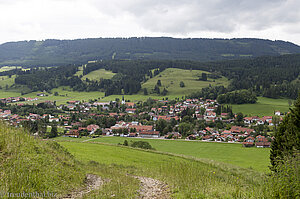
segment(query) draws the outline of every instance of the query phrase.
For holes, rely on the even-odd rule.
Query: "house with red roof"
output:
[[[99,127],[99,126],[95,124],[90,124],[92,125],[89,125],[85,128],[90,132],[94,132],[101,127]]]
[[[255,141],[254,137],[250,136],[248,137],[246,139],[245,138],[243,143],[242,143],[244,147],[253,147],[254,145],[254,141]]]
[[[230,130],[232,133],[238,133],[245,132],[249,133],[254,132],[254,129],[251,129],[238,126],[232,126]]]
[[[268,141],[265,137],[265,136],[258,135],[256,138],[255,145],[256,147],[263,148],[270,147],[271,143],[271,142]]]

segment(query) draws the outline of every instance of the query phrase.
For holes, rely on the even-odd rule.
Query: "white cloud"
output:
[[[256,37],[270,39],[279,39],[291,41],[300,44],[300,13],[297,8],[300,7],[300,1],[296,0],[242,0],[238,1],[234,0],[128,0],[53,0],[28,0],[24,1],[18,0],[0,0],[0,43],[9,41],[37,39],[38,40],[50,38],[65,39],[69,39],[95,37],[119,37],[142,36],[163,36],[186,37],[223,37],[227,38],[238,37]]]

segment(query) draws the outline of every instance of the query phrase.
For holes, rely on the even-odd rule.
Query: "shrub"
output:
[[[131,145],[131,147],[139,148],[146,149],[155,150],[148,142],[144,141],[134,141]]]

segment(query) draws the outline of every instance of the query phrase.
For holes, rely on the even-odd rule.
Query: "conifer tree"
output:
[[[276,167],[279,163],[283,161],[285,157],[293,157],[297,155],[298,154],[299,156],[300,148],[300,92],[297,100],[296,100],[294,104],[294,108],[290,109],[290,113],[286,115],[282,122],[279,126],[278,130],[275,132],[274,139],[271,146],[270,158],[272,166],[271,169],[275,171],[276,171]]]

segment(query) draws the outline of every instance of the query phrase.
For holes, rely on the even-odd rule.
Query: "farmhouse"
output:
[[[230,130],[232,133],[238,133],[245,132],[249,133],[254,132],[254,129],[251,129],[238,126],[232,126]]]
[[[246,138],[243,143],[242,143],[244,147],[253,147],[254,145],[254,141],[255,141],[254,137],[250,136]]]
[[[99,126],[95,124],[90,124],[92,125],[88,125],[86,129],[90,132],[94,132],[101,127],[99,127]]]
[[[264,137],[266,136],[262,136],[260,135],[256,137],[256,141],[255,143],[256,147],[262,148],[269,147],[270,147],[271,143]]]

